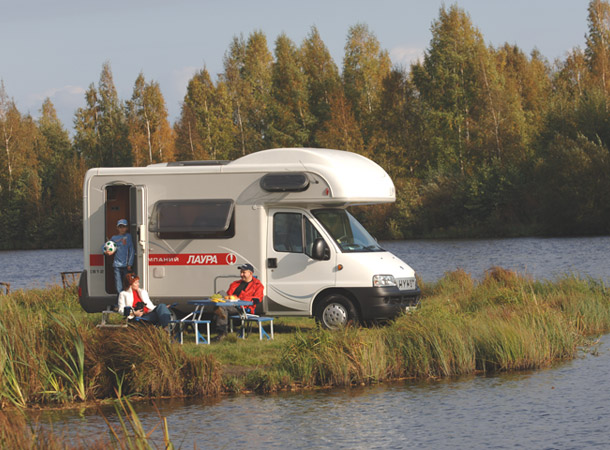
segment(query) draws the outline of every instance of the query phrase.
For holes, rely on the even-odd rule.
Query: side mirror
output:
[[[312,258],[316,260],[330,260],[330,250],[324,239],[320,238],[316,238],[313,243],[312,250]]]

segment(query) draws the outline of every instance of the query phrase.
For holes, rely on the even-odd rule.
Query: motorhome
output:
[[[172,162],[132,168],[93,168],[86,173],[83,192],[84,270],[80,278],[79,295],[81,306],[88,312],[99,312],[116,303],[117,293],[113,279],[112,258],[102,253],[103,243],[115,233],[117,220],[127,218],[136,251],[134,269],[154,303],[176,304],[177,314],[189,312],[188,301],[208,297],[227,288],[239,275],[238,266],[248,262],[255,268],[254,273],[266,288],[260,308],[265,316],[314,316],[324,327],[335,328],[351,323],[387,320],[417,304],[420,294],[413,268],[383,248],[346,209],[352,205],[395,202],[395,187],[387,173],[373,161],[352,152],[309,148],[282,148],[256,152],[231,161],[204,161]]]

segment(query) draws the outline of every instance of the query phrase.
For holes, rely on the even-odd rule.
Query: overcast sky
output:
[[[515,44],[527,53],[536,48],[549,60],[562,59],[574,46],[584,48],[589,0],[460,0],[456,2],[435,0],[314,0],[302,1],[280,0],[111,0],[100,1],[80,0],[0,0],[0,76],[8,96],[14,99],[20,111],[38,117],[43,100],[50,96],[65,127],[71,132],[76,108],[84,106],[84,92],[91,83],[97,85],[103,62],[110,61],[116,87],[122,100],[130,99],[136,77],[142,72],[147,80],[158,81],[165,98],[172,123],[178,118],[187,83],[193,74],[205,66],[214,77],[222,71],[222,59],[233,37],[241,34],[246,38],[253,31],[262,30],[272,52],[277,35],[284,32],[299,46],[315,24],[337,65],[341,67],[348,27],[364,22],[389,52],[393,63],[406,65],[422,56],[431,39],[430,27],[443,4],[449,6],[456,3],[467,12],[487,43],[497,47],[505,43]]]

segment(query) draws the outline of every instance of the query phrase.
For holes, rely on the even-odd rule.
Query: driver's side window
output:
[[[273,247],[275,251],[295,253],[303,253],[302,215],[298,213],[275,213],[273,221]]]
[[[309,220],[301,214],[297,213],[275,213],[273,223],[273,246],[274,250],[279,252],[300,253],[304,253],[312,258],[312,250],[314,241],[322,236]]]

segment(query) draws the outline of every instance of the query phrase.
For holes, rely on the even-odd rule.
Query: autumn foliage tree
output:
[[[137,166],[173,160],[174,156],[174,140],[173,131],[168,120],[168,114],[158,82],[147,82],[141,72],[135,82],[132,97],[126,104],[126,115],[128,127],[128,139],[131,146],[133,163]]]

